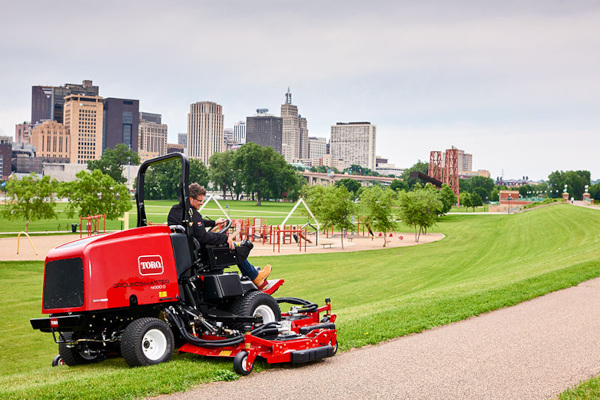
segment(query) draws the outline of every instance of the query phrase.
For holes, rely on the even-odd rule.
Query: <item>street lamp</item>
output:
[[[510,205],[512,200],[512,196],[513,195],[509,194],[508,199],[507,199],[509,204],[508,209],[508,214],[510,214]]]

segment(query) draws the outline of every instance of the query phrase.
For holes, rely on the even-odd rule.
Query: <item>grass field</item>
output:
[[[561,205],[514,215],[448,215],[435,228],[447,236],[442,241],[420,246],[342,254],[336,253],[259,258],[261,264],[272,263],[276,277],[286,278],[286,283],[276,295],[291,295],[322,303],[325,297],[331,297],[334,310],[338,315],[339,340],[342,350],[374,343],[467,318],[485,312],[514,304],[600,276],[600,212],[586,208]],[[0,398],[136,398],[178,391],[216,379],[235,379],[230,360],[210,360],[188,355],[175,355],[172,362],[152,367],[131,369],[119,358],[95,365],[72,368],[50,368],[49,363],[58,350],[50,335],[31,330],[28,319],[40,316],[43,262],[1,262],[0,279],[6,289],[0,292],[2,326],[0,330]],[[267,364],[258,363],[258,369],[265,368]]]
[[[295,203],[271,202],[263,202],[261,206],[256,206],[256,202],[244,201],[219,201],[221,205],[231,218],[261,218],[269,224],[277,224],[281,223],[293,207]],[[59,231],[70,232],[72,223],[81,223],[78,214],[70,218],[63,212],[67,203],[57,203],[56,210],[59,219],[42,220],[31,222],[28,227],[28,232],[52,232]],[[166,223],[168,213],[171,207],[177,201],[160,200],[156,201],[146,201],[146,218],[153,223]],[[4,232],[19,232],[25,230],[25,221],[10,221],[0,218],[0,235]],[[225,216],[216,204],[211,200],[202,212],[203,216],[208,216],[214,219]],[[304,208],[300,206],[288,223],[295,224],[301,224],[306,223],[307,217],[299,211]],[[122,223],[118,220],[106,220],[106,230],[121,230]],[[137,214],[134,202],[132,202],[132,207],[129,213],[129,226],[134,227],[137,222]]]

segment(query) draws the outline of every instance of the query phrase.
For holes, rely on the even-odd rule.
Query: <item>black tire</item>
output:
[[[65,365],[65,364],[62,358],[59,353],[59,355],[55,356],[52,361],[52,367],[60,366]]]
[[[245,351],[240,351],[234,358],[233,365],[236,373],[244,376],[248,375],[252,372],[253,368],[253,363],[248,365],[247,361],[248,353]]]
[[[58,343],[59,352],[59,356],[63,363],[69,366],[73,366],[98,362],[103,361],[104,357],[99,353],[90,351],[86,344],[77,344],[73,347],[69,347],[64,343]],[[70,342],[73,340],[74,332],[63,332],[61,335],[65,342]],[[54,365],[54,359],[53,361],[53,367]]]
[[[168,324],[163,321],[156,318],[140,318],[130,323],[125,329],[121,338],[121,353],[127,364],[131,367],[144,366],[153,365],[169,361],[171,359],[174,349],[174,339],[173,334]]]
[[[261,315],[263,318],[263,323],[272,322],[281,320],[281,311],[278,303],[272,296],[260,291],[253,291],[248,293],[244,296],[237,299],[231,304],[229,311],[233,314],[241,316],[254,316]],[[247,324],[248,323],[230,323],[230,328],[242,331]]]
[[[336,344],[331,346],[333,347],[333,349],[332,356],[331,354],[332,358],[337,353],[338,349],[338,343],[336,339]]]

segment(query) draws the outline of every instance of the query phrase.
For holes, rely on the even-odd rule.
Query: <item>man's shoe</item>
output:
[[[262,270],[260,270],[257,276],[253,281],[253,282],[259,289],[264,285],[267,278],[270,274],[272,270],[272,266],[267,264]]]

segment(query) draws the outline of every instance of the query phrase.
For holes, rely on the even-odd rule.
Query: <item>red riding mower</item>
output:
[[[120,354],[130,366],[145,366],[169,361],[174,350],[206,356],[232,357],[235,371],[243,375],[250,374],[256,357],[262,357],[269,363],[291,362],[302,363],[332,356],[337,352],[337,336],[329,299],[322,308],[308,301],[296,298],[272,298],[272,294],[283,284],[284,280],[272,280],[265,289],[259,291],[252,281],[233,272],[224,272],[225,268],[237,264],[238,252],[230,251],[227,246],[199,246],[192,236],[191,218],[188,188],[189,161],[184,155],[176,153],[149,160],[141,165],[137,179],[137,228],[81,239],[59,246],[48,253],[45,263],[42,312],[50,317],[31,319],[32,328],[52,333],[60,353],[53,361],[53,365],[65,363],[70,366],[102,361],[108,356]],[[147,225],[144,197],[144,180],[147,169],[164,162],[177,162],[181,161],[180,197],[185,211],[184,226]],[[285,303],[292,305],[288,312],[282,313],[279,306]]]

